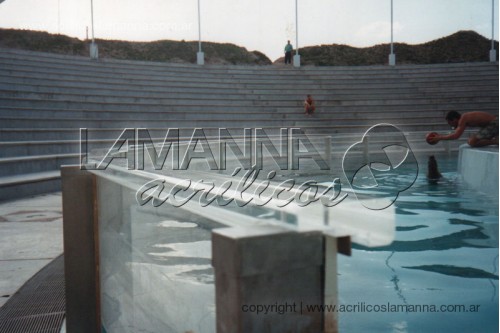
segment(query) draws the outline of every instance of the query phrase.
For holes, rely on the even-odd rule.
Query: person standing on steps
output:
[[[292,55],[293,47],[290,42],[290,40],[289,39],[284,49],[285,53],[285,64],[291,64]]]

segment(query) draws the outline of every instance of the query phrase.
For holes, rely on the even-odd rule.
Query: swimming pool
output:
[[[456,172],[457,165],[456,158],[438,158],[440,169],[444,177],[438,184],[428,184],[425,175],[425,168],[421,161],[419,176],[409,189],[401,193],[394,205],[396,216],[396,237],[391,245],[379,248],[364,248],[354,243],[351,257],[338,255],[338,304],[340,332],[484,332],[498,332],[498,199],[492,199],[465,188]],[[177,209],[137,205],[134,191],[125,191],[118,196],[111,193],[117,185],[107,180],[100,180],[97,185],[104,190],[100,198],[105,209],[100,210],[101,300],[103,325],[108,333],[119,332],[204,332],[211,333],[215,331],[215,297],[214,272],[211,263],[211,231],[225,226],[195,212],[190,213]],[[389,171],[386,175],[389,184],[399,181]],[[308,179],[310,174],[293,174],[299,180]],[[330,175],[314,178],[323,181],[332,180]]]
[[[354,245],[351,257],[340,256],[338,269],[339,275],[339,306],[345,305],[341,309],[339,327],[342,332],[498,332],[498,198],[491,198],[469,189],[460,181],[460,177],[456,172],[456,159],[440,159],[440,166],[444,179],[437,184],[429,184],[425,176],[425,169],[420,165],[420,174],[413,186],[401,194],[396,203],[396,239],[389,247],[370,249]]]

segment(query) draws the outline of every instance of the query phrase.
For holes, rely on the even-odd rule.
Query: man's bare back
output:
[[[492,121],[496,119],[497,117],[491,114],[485,112],[479,111],[475,111],[471,112],[465,113],[460,117],[460,120],[458,124],[459,128],[460,126],[471,127],[483,127],[490,123]]]

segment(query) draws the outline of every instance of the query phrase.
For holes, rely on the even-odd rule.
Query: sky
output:
[[[261,51],[273,60],[283,56],[283,49],[288,39],[297,47],[295,0],[199,0],[200,4],[202,41],[233,43],[248,49]],[[363,47],[390,42],[391,35],[390,0],[298,0],[298,47],[326,44],[345,44],[358,47]],[[96,38],[140,41],[167,40],[198,40],[198,0],[94,0],[94,30]],[[426,42],[452,34],[460,30],[473,30],[490,39],[492,35],[492,0],[393,0],[393,21],[394,41],[415,44]],[[37,30],[63,34],[82,39],[86,38],[87,30],[91,38],[91,0],[4,0],[0,0],[0,27]],[[495,10],[494,38],[498,41],[498,0],[494,0]]]

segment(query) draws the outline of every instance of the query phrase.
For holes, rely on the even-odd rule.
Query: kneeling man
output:
[[[472,147],[480,147],[490,145],[498,145],[498,136],[499,130],[498,117],[488,113],[480,111],[476,111],[465,113],[462,115],[456,111],[449,111],[445,118],[448,123],[455,131],[448,135],[435,135],[429,140],[433,143],[436,143],[442,140],[454,140],[459,138],[463,133],[467,127],[480,127],[480,129],[477,133],[468,138],[468,144]]]

